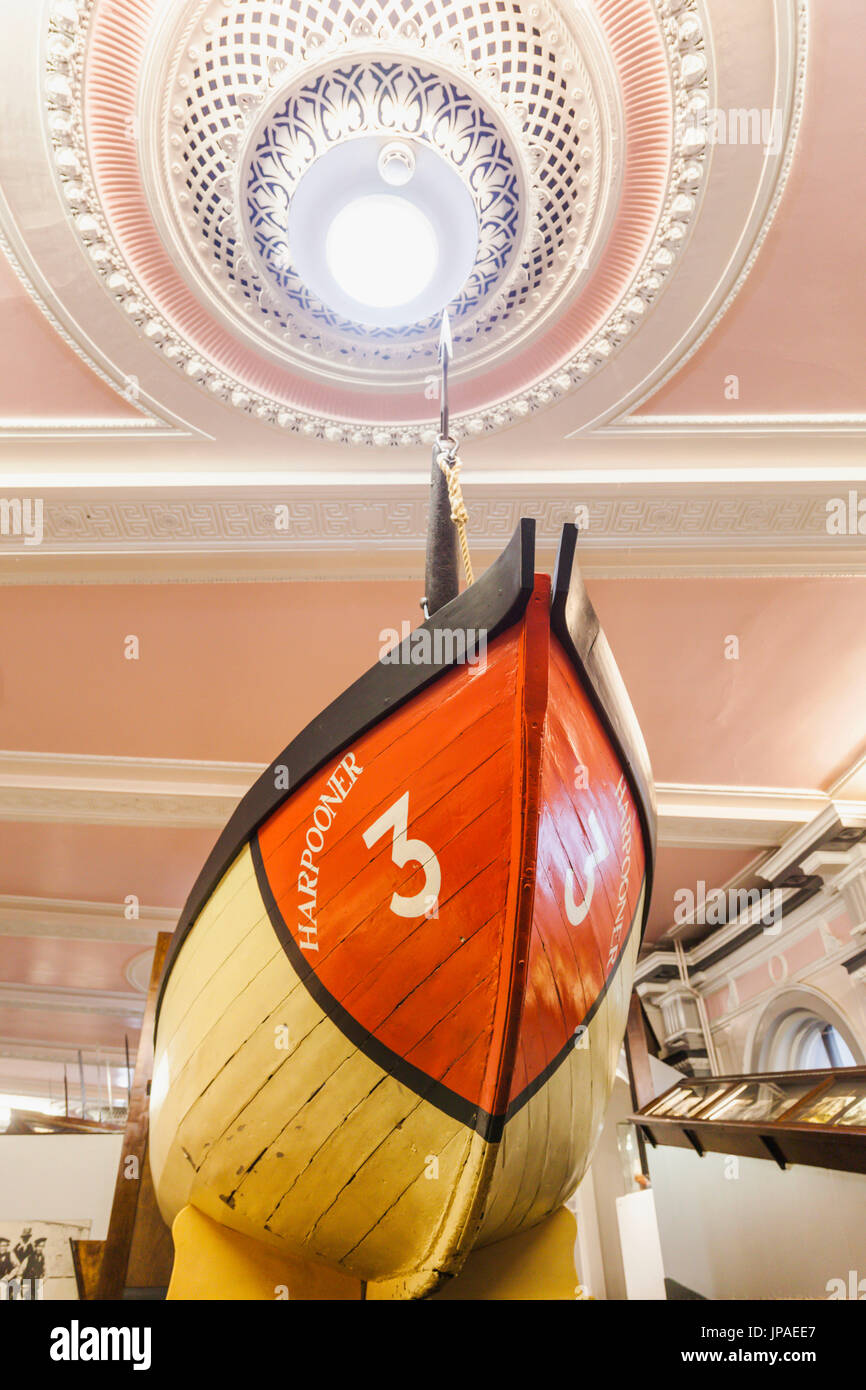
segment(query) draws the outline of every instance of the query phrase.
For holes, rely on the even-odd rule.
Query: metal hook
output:
[[[440,434],[437,439],[436,444],[436,452],[438,456],[444,458],[447,463],[452,467],[457,458],[459,446],[459,439],[453,434],[445,435]]]

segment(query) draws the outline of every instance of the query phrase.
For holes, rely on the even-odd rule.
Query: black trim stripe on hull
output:
[[[273,894],[256,833],[249,842],[259,889],[275,933],[298,978],[324,1013],[359,1051],[421,1098],[428,1101],[445,1114],[479,1134],[489,1142],[499,1142],[506,1116],[493,1116],[413,1065],[376,1038],[342,1005],[323,983],[291,934]]]
[[[499,1143],[506,1124],[549,1080],[576,1047],[571,1037],[560,1051],[508,1106],[505,1111],[495,1114],[486,1111],[416,1067],[371,1034],[336,998],[323,983],[291,934],[274,896],[264,864],[258,837],[254,834],[249,843],[258,886],[274,931],[296,975],[323,1012],[359,1051],[415,1094],[490,1143]],[[601,1006],[618,971],[638,917],[636,911],[615,962],[598,995],[581,1021],[587,1027]],[[641,891],[646,889],[646,876]]]
[[[645,850],[646,888],[641,939],[645,930],[650,908],[657,846],[657,815],[653,778],[646,746],[623,681],[586,589],[576,558],[578,528],[571,522],[563,526],[554,572],[551,607],[551,630],[562,646],[596,712],[620,764],[636,805]]]

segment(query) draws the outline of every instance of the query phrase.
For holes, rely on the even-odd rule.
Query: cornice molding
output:
[[[99,756],[0,750],[0,820],[174,827],[221,828],[264,766],[258,764]],[[767,850],[784,842],[784,848],[762,868],[762,875],[770,877],[767,865],[792,862],[801,839],[811,844],[823,830],[836,824],[866,824],[866,803],[834,803],[821,791],[751,787],[671,784],[656,783],[660,844],[669,847]],[[0,896],[0,934],[2,930],[4,899]]]
[[[263,768],[249,764],[211,764],[181,760],[131,759],[63,754],[0,751],[0,820],[21,822],[74,823],[101,825],[170,826],[174,828],[221,828],[244,793]]]
[[[79,1050],[76,1045],[70,1045],[60,1037],[29,1040],[7,1035],[0,1035],[0,1058],[4,1061],[13,1059],[58,1064],[73,1064],[77,1062]],[[126,1067],[125,1049],[108,1046],[103,1043],[98,1046],[89,1046],[82,1049],[85,1059],[85,1070],[96,1065],[109,1063],[113,1067]],[[137,1042],[137,1033],[130,1037],[130,1062],[134,1067]],[[6,1087],[6,1078],[0,1074],[0,1086]],[[58,1018],[58,1029],[63,1025]],[[35,1084],[32,1077],[28,1085]],[[29,1087],[20,1093],[27,1094]],[[47,1084],[43,1093],[48,1094]]]
[[[0,536],[0,582],[38,580],[48,557],[71,557],[89,574],[96,558],[177,556],[179,571],[208,556],[209,575],[234,577],[238,555],[284,563],[284,576],[304,567],[313,578],[370,572],[371,561],[378,573],[420,574],[425,544],[429,483],[420,473],[399,481],[351,474],[336,483],[230,486],[85,486],[5,485],[5,495],[41,499],[44,536],[38,547],[13,536]],[[660,569],[691,574],[858,573],[866,572],[866,546],[861,538],[828,534],[827,502],[851,489],[850,481],[743,481],[736,485],[630,479],[630,483],[540,479],[533,485],[490,481],[478,472],[466,489],[471,549],[498,553],[524,515],[536,519],[539,548],[555,548],[564,522],[579,520],[582,568],[588,573],[640,573]],[[329,574],[323,574],[320,556],[329,556]]]
[[[70,941],[95,941],[153,947],[158,932],[173,932],[179,915],[179,909],[157,908],[140,905],[137,909],[138,917],[130,921],[124,916],[125,904],[120,904],[9,895],[0,895],[0,937],[46,938]]]
[[[792,434],[825,437],[843,435],[866,436],[866,413],[757,413],[654,414],[633,412],[604,426],[600,433],[628,437],[640,436],[651,437],[675,435],[737,435],[751,437]]]
[[[841,832],[866,832],[866,802],[840,801],[827,797],[826,804],[814,819],[800,826],[762,866],[762,876],[769,882],[776,882],[820,846],[833,843]]]
[[[661,845],[701,848],[774,848],[803,826],[814,823],[815,819],[828,805],[828,796],[821,791],[753,787],[689,786],[678,784],[656,784],[659,818],[659,841]]]
[[[62,986],[33,986],[0,981],[0,1008],[8,1009],[74,1013],[112,1017],[127,1021],[132,1025],[140,1024],[146,1001],[139,992],[75,989]]]
[[[0,417],[0,440],[40,440],[49,441],[69,439],[106,438],[119,438],[128,439],[146,433],[148,438],[178,438],[185,432],[165,426],[159,421],[149,416],[139,420],[126,420],[107,417],[74,417],[64,418],[42,417],[24,418]]]
[[[681,950],[690,978],[703,968],[707,978],[715,978],[712,971],[729,970],[731,959],[752,958],[764,948],[751,944],[764,937],[770,955],[817,916],[825,916],[833,903],[852,914],[851,888],[859,903],[866,895],[855,890],[866,878],[866,856],[862,847],[866,836],[866,802],[835,803],[825,796],[825,805],[810,820],[795,827],[776,851],[748,868],[750,881],[777,885],[782,896],[780,920],[767,929],[760,924],[760,912],[752,907],[731,921],[709,928],[689,945],[680,938],[695,931],[694,924],[673,925],[639,964],[635,982],[646,984],[676,964]],[[805,809],[809,798],[819,799],[823,793],[798,793],[792,809]],[[783,794],[770,793],[765,804],[771,813],[775,799],[779,805]],[[660,842],[664,843],[662,807],[665,793],[660,789]],[[747,877],[742,873],[722,887],[735,887]],[[830,866],[826,876],[820,872],[822,865]],[[855,920],[855,935],[859,935],[860,925]]]

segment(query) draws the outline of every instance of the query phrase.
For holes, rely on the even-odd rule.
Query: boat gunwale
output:
[[[552,632],[561,645],[592,705],[619,761],[637,809],[645,851],[644,901],[640,934],[642,940],[649,913],[657,848],[657,814],[653,777],[646,746],[625,685],[585,586],[576,555],[579,531],[575,523],[564,523],[553,576],[550,619]],[[604,993],[619,964],[620,955],[605,983]],[[603,639],[604,647],[597,646],[599,637]]]

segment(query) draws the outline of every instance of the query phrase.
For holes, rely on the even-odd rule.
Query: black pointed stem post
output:
[[[450,422],[448,392],[448,368],[453,351],[447,310],[443,315],[439,347],[439,358],[441,366],[441,401],[440,436],[433,449],[425,574],[426,615],[430,617],[459,594],[458,543],[456,529],[451,519],[451,506],[446,478],[439,463],[440,456],[450,440]]]

